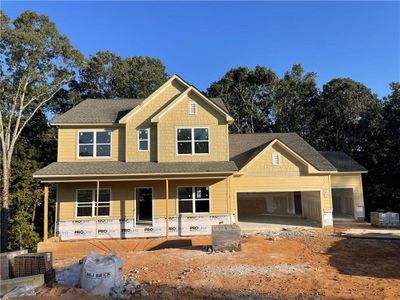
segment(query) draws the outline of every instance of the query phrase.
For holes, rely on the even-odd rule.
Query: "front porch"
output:
[[[107,239],[150,238],[162,238],[201,235],[209,235],[211,231],[211,226],[217,224],[231,224],[235,222],[235,209],[231,202],[229,191],[229,181],[227,175],[220,175],[198,176],[194,175],[183,177],[171,176],[147,178],[124,179],[78,180],[57,180],[57,195],[55,212],[55,237],[61,241]],[[44,242],[48,237],[48,187],[45,186],[45,224]]]

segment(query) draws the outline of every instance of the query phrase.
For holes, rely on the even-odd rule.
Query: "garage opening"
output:
[[[341,218],[354,219],[354,208],[353,189],[351,188],[333,188],[332,191],[333,214],[334,219],[335,218]]]
[[[241,227],[245,229],[256,228],[266,226],[270,227],[274,225],[296,226],[305,226],[320,227],[321,221],[321,212],[320,191],[308,191],[306,192],[294,191],[292,192],[243,192],[237,194],[238,218]]]

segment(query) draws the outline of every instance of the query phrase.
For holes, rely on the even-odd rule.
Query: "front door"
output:
[[[136,211],[137,223],[151,223],[152,221],[152,188],[137,188],[136,191]]]

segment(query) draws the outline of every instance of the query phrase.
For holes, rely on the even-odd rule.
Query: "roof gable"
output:
[[[275,139],[255,155],[252,155],[248,162],[241,170],[243,173],[250,174],[257,174],[277,176],[299,176],[308,174],[310,167],[315,173],[315,169],[308,163],[283,144],[279,140]],[[273,158],[277,153],[279,156],[279,165],[274,165]]]
[[[263,145],[257,148],[255,152],[251,155],[246,163],[242,168],[241,170],[246,170],[250,167],[255,163],[259,162],[259,160],[263,158],[264,154],[269,151],[272,150],[273,147],[277,145],[281,148],[286,155],[290,156],[302,164],[307,168],[309,173],[317,171],[314,167],[301,156],[299,155],[286,145],[278,139],[275,139],[269,143],[265,146],[266,145]]]
[[[129,119],[149,103],[160,94],[167,88],[175,81],[177,81],[181,84],[187,88],[191,86],[177,75],[174,75],[169,79],[161,86],[155,91],[145,99],[142,102],[142,103],[134,108],[119,121],[119,123],[121,123],[126,124]]]
[[[213,101],[202,94],[202,93],[192,86],[188,88],[171,103],[167,106],[150,120],[154,123],[158,123],[164,115],[168,113],[171,109],[177,105],[184,99],[187,97],[190,97],[190,93],[193,93],[206,103],[208,105],[221,115],[225,117],[227,122],[231,123],[234,121],[232,117],[222,108]]]
[[[336,168],[317,151],[303,139],[295,133],[261,133],[259,134],[230,134],[229,138],[230,142],[230,159],[235,162],[239,169],[243,168],[247,163],[267,147],[270,143],[276,139],[278,140],[312,166],[318,171],[325,172],[336,172]]]

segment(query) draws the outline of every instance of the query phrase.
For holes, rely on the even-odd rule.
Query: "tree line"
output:
[[[28,11],[11,20],[1,11],[0,68],[0,93],[1,189],[2,216],[1,233],[2,250],[24,248],[34,249],[42,234],[43,206],[43,192],[41,184],[31,176],[35,171],[56,160],[57,146],[57,134],[55,128],[50,127],[49,121],[53,116],[63,113],[86,98],[145,98],[169,78],[163,62],[156,58],[137,56],[121,57],[106,50],[86,57],[71,45],[67,37],[59,33],[55,25],[47,16]],[[236,122],[229,127],[231,132],[249,133],[260,132],[296,132],[318,150],[342,150],[364,165],[370,172],[364,176],[364,194],[367,212],[378,208],[400,211],[400,84],[396,82],[390,83],[391,94],[381,98],[361,83],[348,78],[335,78],[323,85],[322,90],[317,87],[317,73],[305,72],[301,64],[296,64],[281,77],[265,66],[257,66],[253,69],[245,67],[237,67],[230,70],[220,79],[212,83],[204,93],[211,97],[221,97]],[[54,219],[55,186],[52,186],[50,201],[50,220]],[[53,231],[54,222],[50,222]]]

